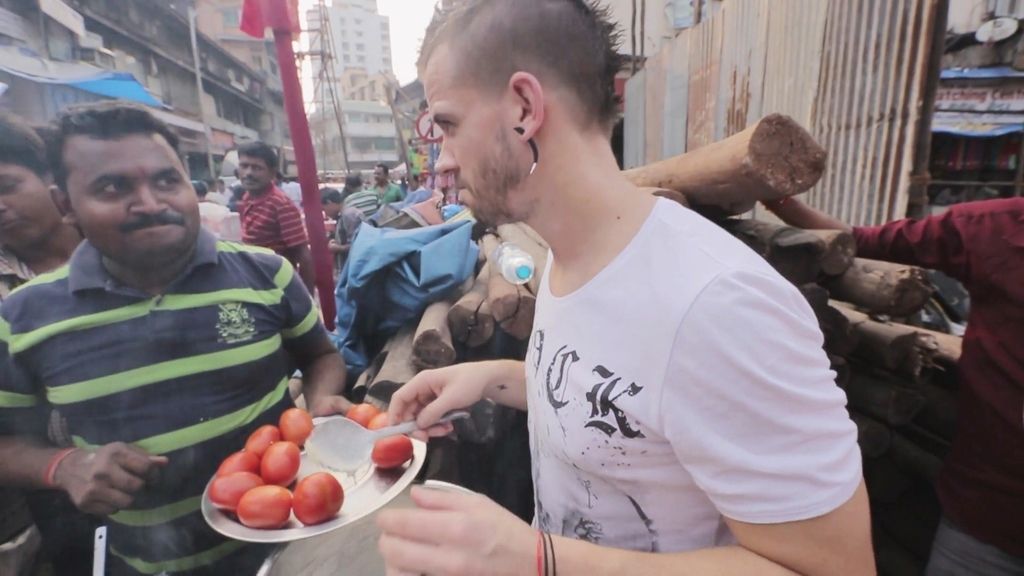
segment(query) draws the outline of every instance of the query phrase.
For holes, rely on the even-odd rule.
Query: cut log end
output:
[[[788,196],[804,192],[817,183],[826,165],[827,153],[813,138],[810,134],[792,119],[780,114],[771,114],[758,123],[750,140],[748,160],[752,169],[765,181],[769,188],[775,191],[781,196]]]

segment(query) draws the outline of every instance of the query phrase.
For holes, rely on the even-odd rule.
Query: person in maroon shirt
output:
[[[933,576],[977,574],[992,575],[1024,575],[1024,197],[957,204],[945,213],[920,220],[900,220],[879,227],[850,227],[792,198],[766,206],[788,224],[809,229],[848,229],[855,235],[859,256],[937,269],[959,280],[971,295],[971,308],[959,366],[958,423],[951,452],[939,478],[938,491],[944,515],[935,539],[927,574]]]
[[[270,146],[260,141],[242,145],[238,150],[238,177],[245,192],[239,204],[243,242],[270,249],[292,262],[308,290],[313,294],[315,287],[315,276],[313,260],[301,213],[288,196],[275,185],[274,178],[277,173],[278,155]]]

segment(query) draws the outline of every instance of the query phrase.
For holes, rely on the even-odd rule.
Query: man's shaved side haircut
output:
[[[421,73],[439,46],[447,44],[460,78],[486,90],[503,90],[514,73],[522,71],[534,74],[544,83],[554,83],[568,90],[578,101],[581,119],[588,125],[597,125],[609,131],[618,117],[618,103],[613,82],[624,61],[618,52],[620,34],[611,20],[608,8],[590,0],[464,0],[453,8],[437,14],[427,33],[418,63]]]

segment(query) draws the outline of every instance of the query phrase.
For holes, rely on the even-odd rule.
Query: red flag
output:
[[[240,25],[240,29],[248,35],[262,39],[268,26],[274,30],[286,30],[298,35],[301,29],[298,14],[298,0],[244,0]]]
[[[263,8],[266,3],[265,0],[244,0],[242,11],[241,20],[239,28],[246,34],[258,38],[263,38],[265,34],[266,23]]]

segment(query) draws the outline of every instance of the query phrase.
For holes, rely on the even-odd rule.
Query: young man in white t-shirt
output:
[[[814,315],[800,293],[750,250],[698,214],[635,189],[620,173],[607,138],[618,112],[612,83],[620,67],[606,13],[580,0],[466,0],[429,32],[421,58],[421,73],[433,118],[446,137],[436,170],[457,177],[476,216],[487,223],[526,221],[550,244],[552,253],[539,290],[535,323],[526,362],[502,361],[467,364],[421,373],[392,397],[391,420],[434,425],[443,414],[485,398],[528,410],[537,510],[531,527],[484,497],[426,490],[412,492],[418,509],[382,512],[380,548],[391,573],[616,575],[627,574],[873,574],[868,508],[855,429],[844,409],[845,396],[835,385]]]

